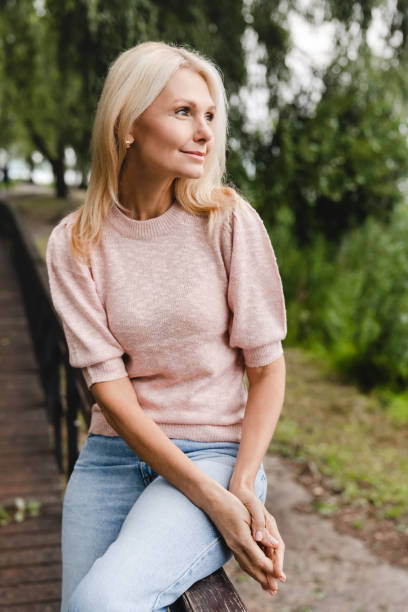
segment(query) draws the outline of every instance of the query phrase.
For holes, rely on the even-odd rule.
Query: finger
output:
[[[260,583],[261,586],[264,591],[268,591],[271,595],[275,595],[278,590],[278,586],[275,578],[266,572],[259,569],[251,565],[249,557],[245,557],[245,562],[247,569],[246,568],[247,573]]]
[[[279,557],[283,566],[283,561],[285,545],[278,529],[276,521],[274,517],[266,510],[265,520],[266,524],[266,528],[269,534],[273,537],[279,542],[279,546],[276,550],[280,549],[280,553]],[[281,571],[283,571],[282,568],[281,566]]]
[[[263,505],[261,501],[256,498],[256,502],[252,501],[248,501],[245,505],[247,509],[251,516],[251,529],[254,540],[262,540],[263,535],[265,531],[265,517],[263,509]]]
[[[241,550],[238,552],[234,553],[235,558],[242,570],[243,570],[250,576],[260,583],[263,589],[265,590],[269,589],[269,584],[267,578],[266,573],[253,565],[249,557]]]
[[[251,504],[247,506],[252,518],[252,523],[251,527],[253,536],[256,541],[260,542],[265,545],[272,546],[279,546],[279,541],[269,533],[266,527],[265,506],[258,499],[259,503]]]
[[[286,582],[286,575],[283,570],[284,551],[284,547],[281,545],[279,548],[274,551],[275,563],[274,565],[276,573],[278,577],[282,582]]]
[[[279,542],[276,538],[272,536],[270,532],[265,528],[262,533],[258,532],[256,534],[256,540],[261,543],[265,546],[276,548],[279,546]]]
[[[269,529],[265,529],[265,533],[263,538],[261,547],[265,552],[266,555],[272,560],[274,567],[274,572],[273,576],[280,579],[283,582],[287,579],[282,570],[282,567],[279,566],[279,557],[275,557],[277,556],[272,553],[276,552],[281,545],[282,539],[279,540],[271,535],[270,531],[273,531],[279,534],[276,523],[274,523],[266,517],[266,521]],[[282,565],[283,563],[283,557],[282,559]]]
[[[251,515],[252,521],[251,525],[253,538],[257,541],[262,541],[264,537],[266,531],[265,526],[265,516],[262,503],[260,504],[251,503],[246,506]]]
[[[280,546],[280,542],[270,534],[268,530],[265,528],[262,540],[257,543],[266,556],[272,561],[274,569],[273,574],[269,574],[270,582],[270,586],[272,591],[277,591],[277,586],[275,578],[280,578],[283,582],[287,579],[281,573],[279,568],[277,559],[273,552]]]
[[[265,556],[271,560],[273,565],[273,573],[270,575],[274,578],[277,578],[282,579],[282,575],[280,572],[276,555],[276,550],[277,550],[275,546],[271,547],[272,546],[264,546],[262,545],[261,547],[264,552]]]
[[[278,589],[278,585],[275,577],[274,577],[270,575],[266,575],[266,579],[268,583],[268,589],[271,591],[275,594],[276,593]],[[272,548],[266,548],[265,551],[265,555],[273,561],[274,553],[274,549]]]
[[[249,540],[246,545],[242,546],[242,549],[248,558],[250,563],[253,568],[257,568],[268,576],[269,575],[274,576],[275,568],[272,560],[266,556],[264,552],[259,545],[255,544],[254,540]]]
[[[272,559],[274,567],[274,575],[278,578],[283,582],[287,581],[286,580],[286,576],[283,571],[284,551],[285,548],[284,543],[274,522],[267,516],[267,523],[268,531],[272,532],[278,535],[279,539],[279,546],[273,549],[273,555],[268,557]]]

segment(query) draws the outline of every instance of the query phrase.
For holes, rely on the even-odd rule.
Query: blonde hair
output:
[[[205,80],[216,107],[216,112],[212,124],[214,128],[214,145],[206,159],[203,175],[199,179],[177,178],[172,183],[173,195],[182,207],[193,214],[208,217],[209,239],[213,237],[216,225],[237,205],[245,211],[244,200],[235,187],[224,182],[226,141],[228,126],[227,110],[228,104],[221,74],[213,62],[196,51],[189,50],[182,46],[156,41],[147,41],[139,44],[120,54],[110,67],[98,104],[92,133],[91,154],[91,175],[84,203],[68,216],[74,219],[71,235],[71,247],[74,254],[80,257],[88,256],[90,248],[99,242],[103,222],[113,201],[118,207],[125,211],[118,199],[120,169],[126,154],[125,139],[137,117],[152,103],[162,90],[171,76],[180,68],[188,68],[200,74]]]

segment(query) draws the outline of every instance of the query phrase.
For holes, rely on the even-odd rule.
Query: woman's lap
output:
[[[62,612],[84,612],[97,609],[101,612],[125,612],[136,609],[141,612],[163,611],[194,583],[224,565],[233,555],[208,516],[176,488],[141,462],[122,439],[94,435],[87,439],[88,446],[81,453],[67,487],[64,499],[63,518],[63,593]],[[205,472],[227,488],[234,466],[239,445],[231,443],[199,443],[186,440],[172,440]],[[256,480],[256,493],[264,502],[266,494],[266,479],[262,466]]]

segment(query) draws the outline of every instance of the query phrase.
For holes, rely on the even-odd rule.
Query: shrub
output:
[[[277,224],[270,232],[277,257],[284,287],[288,318],[288,344],[298,343],[323,353],[326,359],[340,371],[367,387],[385,385],[396,390],[406,388],[408,378],[408,205],[402,204],[395,208],[389,223],[382,222],[372,217],[367,218],[364,224],[346,235],[337,251],[321,236],[317,236],[311,245],[301,251],[296,244],[291,233],[291,215],[284,210]]]

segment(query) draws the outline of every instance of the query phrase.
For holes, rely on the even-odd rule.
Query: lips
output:
[[[204,152],[194,151],[181,151],[184,153],[191,154],[202,157],[205,157],[205,153]]]

